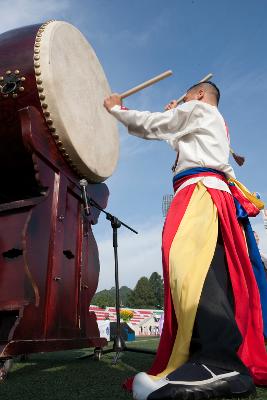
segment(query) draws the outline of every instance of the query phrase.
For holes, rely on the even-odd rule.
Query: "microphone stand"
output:
[[[116,364],[119,358],[120,354],[124,351],[135,352],[155,355],[157,353],[151,350],[145,349],[131,348],[127,347],[124,340],[121,335],[120,314],[120,303],[119,280],[118,257],[118,229],[123,226],[131,231],[136,234],[138,234],[138,232],[120,220],[115,216],[110,213],[105,211],[95,200],[87,196],[86,185],[87,187],[87,181],[83,178],[80,182],[82,189],[85,214],[88,216],[90,215],[89,204],[105,214],[108,221],[110,221],[113,232],[114,263],[115,267],[115,292],[116,296],[115,300],[116,316],[116,333],[113,342],[113,347],[110,349],[103,350],[97,347],[92,355],[81,357],[82,359],[87,358],[93,357],[99,360],[102,354],[106,354],[112,352],[116,352],[112,363]]]

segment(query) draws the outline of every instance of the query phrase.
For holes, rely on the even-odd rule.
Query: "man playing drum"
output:
[[[134,399],[204,399],[220,397],[247,397],[255,392],[255,384],[267,385],[267,360],[263,331],[267,332],[267,287],[262,267],[259,263],[256,243],[247,216],[255,216],[263,205],[237,180],[229,162],[230,144],[225,122],[217,107],[220,96],[219,90],[213,82],[206,82],[195,85],[188,90],[182,105],[173,100],[162,114],[129,110],[122,106],[120,96],[115,94],[105,99],[104,105],[109,112],[127,127],[130,133],[141,138],[167,141],[177,153],[173,182],[175,194],[166,218],[162,239],[164,286],[165,284],[164,326],[157,354],[150,371],[137,374],[132,383]]]

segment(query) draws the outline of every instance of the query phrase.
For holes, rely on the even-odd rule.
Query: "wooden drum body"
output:
[[[0,164],[2,173],[0,199],[0,359],[8,358],[18,354],[84,347],[104,347],[106,340],[100,338],[95,315],[87,311],[98,284],[99,268],[98,252],[91,225],[97,222],[98,212],[92,209],[90,217],[84,217],[79,184],[80,177],[89,180],[88,193],[103,207],[107,206],[108,187],[102,182],[114,172],[118,156],[118,136],[114,122],[100,105],[109,90],[104,74],[88,44],[75,27],[63,22],[51,21],[41,26],[35,25],[22,28],[0,35]],[[67,53],[62,50],[59,39],[60,35],[75,49],[80,38],[81,44],[80,49],[68,59]],[[55,74],[59,74],[58,58],[60,54],[70,85],[68,90],[66,79],[59,75],[56,83]],[[87,118],[80,114],[80,108],[88,109]],[[83,94],[79,96],[82,80],[86,81]],[[80,70],[77,55],[84,54]],[[98,93],[90,97],[90,89]],[[70,77],[71,68],[76,67]]]

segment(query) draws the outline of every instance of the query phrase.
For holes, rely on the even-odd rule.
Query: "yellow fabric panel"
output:
[[[264,203],[248,190],[242,183],[237,180],[233,178],[229,178],[228,181],[230,183],[234,183],[239,189],[246,198],[260,210],[264,209]]]
[[[170,285],[174,307],[178,324],[178,329],[176,338],[170,358],[167,367],[158,377],[165,376],[180,366],[187,361],[189,353],[189,349],[195,317],[203,285],[214,254],[218,235],[218,217],[217,210],[205,186],[200,182],[198,182],[192,195],[187,209],[172,243],[169,257]]]

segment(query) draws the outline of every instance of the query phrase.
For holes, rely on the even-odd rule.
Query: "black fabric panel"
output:
[[[168,375],[167,374],[167,378],[171,381],[183,381],[192,382],[202,380],[206,380],[212,378],[212,374],[208,371],[201,365],[193,363],[185,363],[185,364]]]
[[[189,362],[193,362],[202,363],[211,366],[222,368],[228,371],[235,370],[241,373],[249,374],[248,370],[239,358],[236,353],[242,342],[242,337],[236,323],[234,316],[234,304],[232,288],[229,275],[223,243],[220,232],[216,248],[212,262],[203,287],[194,325],[190,349],[190,357]]]

